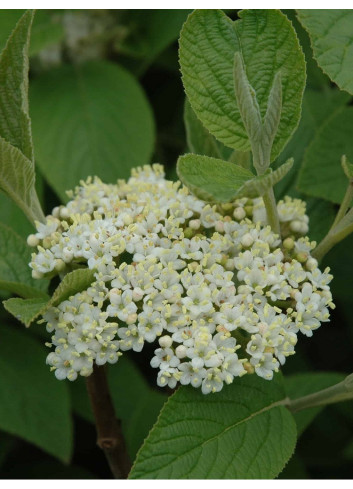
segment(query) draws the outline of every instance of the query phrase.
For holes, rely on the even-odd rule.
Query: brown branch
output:
[[[115,479],[126,479],[131,468],[131,463],[127,451],[125,442],[121,428],[121,422],[116,418],[114,408],[110,394],[108,383],[104,367],[99,367],[95,365],[93,372],[86,380],[87,389],[95,419],[97,435],[97,444],[103,450]]]

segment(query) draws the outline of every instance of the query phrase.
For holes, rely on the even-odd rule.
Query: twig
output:
[[[122,433],[120,421],[116,418],[114,408],[110,394],[106,375],[104,367],[99,367],[95,365],[93,372],[86,380],[87,388],[95,419],[97,435],[97,444],[103,450],[115,479],[126,479],[131,468],[131,463],[128,455],[124,438]]]

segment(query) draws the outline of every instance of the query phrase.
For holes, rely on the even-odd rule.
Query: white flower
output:
[[[271,353],[264,353],[260,359],[254,358],[250,359],[251,364],[255,366],[255,372],[261,377],[267,380],[272,380],[274,372],[278,371],[279,366],[279,362],[275,359]]]
[[[223,388],[223,380],[224,376],[219,368],[214,368],[212,369],[208,369],[206,373],[206,376],[202,383],[202,390],[203,394],[206,394],[218,392]]]
[[[245,360],[239,360],[237,353],[233,353],[225,356],[223,363],[221,367],[223,375],[224,380],[228,385],[233,381],[234,377],[240,377],[246,374],[246,370],[244,369],[243,364]]]
[[[155,351],[155,355],[150,362],[152,367],[157,368],[157,366],[161,370],[167,370],[171,367],[172,369],[178,366],[180,362],[179,358],[175,355],[173,350],[170,348],[160,348]]]
[[[140,335],[138,328],[134,325],[129,325],[129,328],[118,328],[118,334],[121,339],[119,345],[120,345],[120,349],[124,351],[132,349],[137,352],[141,351],[144,345],[144,339],[142,335]]]
[[[156,338],[156,337],[161,335],[163,330],[166,325],[166,321],[162,318],[160,313],[151,309],[147,309],[138,315],[138,329],[141,336],[148,342],[153,342]]]
[[[186,291],[187,297],[182,298],[182,302],[186,310],[190,311],[193,317],[195,318],[203,314],[209,313],[213,310],[213,306],[211,300],[211,291],[204,283],[200,287],[196,286],[192,286]]]
[[[200,387],[201,384],[206,375],[206,369],[202,368],[197,368],[190,362],[179,363],[178,367],[179,371],[183,373],[180,378],[180,382],[182,385],[186,385],[190,384],[194,387]]]

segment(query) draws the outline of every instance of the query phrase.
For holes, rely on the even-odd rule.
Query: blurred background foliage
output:
[[[37,167],[37,190],[46,213],[67,198],[65,191],[77,185],[80,179],[95,175],[108,182],[127,177],[132,167],[152,162],[163,163],[169,178],[176,179],[175,166],[177,157],[188,150],[183,119],[185,99],[178,64],[178,35],[189,10],[39,10],[36,14],[32,32],[30,55],[30,106]],[[37,324],[26,330],[0,307],[0,478],[109,478],[110,474],[103,455],[95,444],[95,429],[83,379],[73,383],[57,381],[45,365],[46,348],[44,344],[49,338],[42,325]],[[321,71],[313,58],[308,36],[297,20],[294,11],[286,10],[296,29],[307,60],[307,82],[300,125],[276,164],[280,164],[293,155],[296,166],[276,188],[278,199],[286,194],[307,199],[311,239],[320,240],[330,227],[337,209],[337,193],[342,185],[339,161],[342,153],[353,154],[353,125],[349,123],[351,96],[337,89]],[[348,373],[352,371],[353,331],[351,302],[352,298],[353,240],[352,235],[327,255],[324,265],[330,265],[335,278],[332,285],[336,307],[329,324],[324,324],[311,339],[303,336],[297,347],[297,354],[289,359],[283,370],[289,380],[301,374],[304,386],[306,371],[325,372]],[[296,453],[279,478],[353,478],[353,403],[343,403],[323,409],[299,437]],[[110,367],[108,372],[114,403],[124,431],[132,460],[155,420],[168,394],[155,386],[155,375],[149,365],[152,346],[142,354],[125,354],[117,366]],[[16,231],[16,235],[1,227],[0,247],[10,239],[23,241],[32,230],[29,222],[4,195],[0,195],[0,222]],[[24,11],[3,9],[0,14],[0,50]],[[322,158],[338,163],[330,167],[330,176],[310,178],[311,165],[320,165]],[[326,135],[338,128],[345,143],[344,150]],[[0,257],[0,281],[9,274],[9,262]],[[237,19],[237,11],[226,11],[231,18]],[[325,153],[318,155],[317,149],[324,145]],[[1,299],[9,293],[0,290]]]

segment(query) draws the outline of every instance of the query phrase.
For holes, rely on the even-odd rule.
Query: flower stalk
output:
[[[333,224],[328,233],[311,254],[320,262],[327,253],[338,243],[353,232],[353,209],[351,209],[347,212],[353,199],[353,181],[350,181],[346,193]]]
[[[322,406],[353,399],[353,374],[349,374],[342,382],[312,394],[298,398],[293,400],[287,399],[285,404],[290,411],[294,413],[304,409]]]
[[[110,394],[105,369],[104,367],[99,367],[95,365],[93,369],[93,373],[87,378],[86,383],[91,404],[95,419],[97,434],[97,444],[103,450],[114,478],[119,479],[126,479],[131,468],[131,464],[122,431],[120,422],[116,417],[114,408]]]

